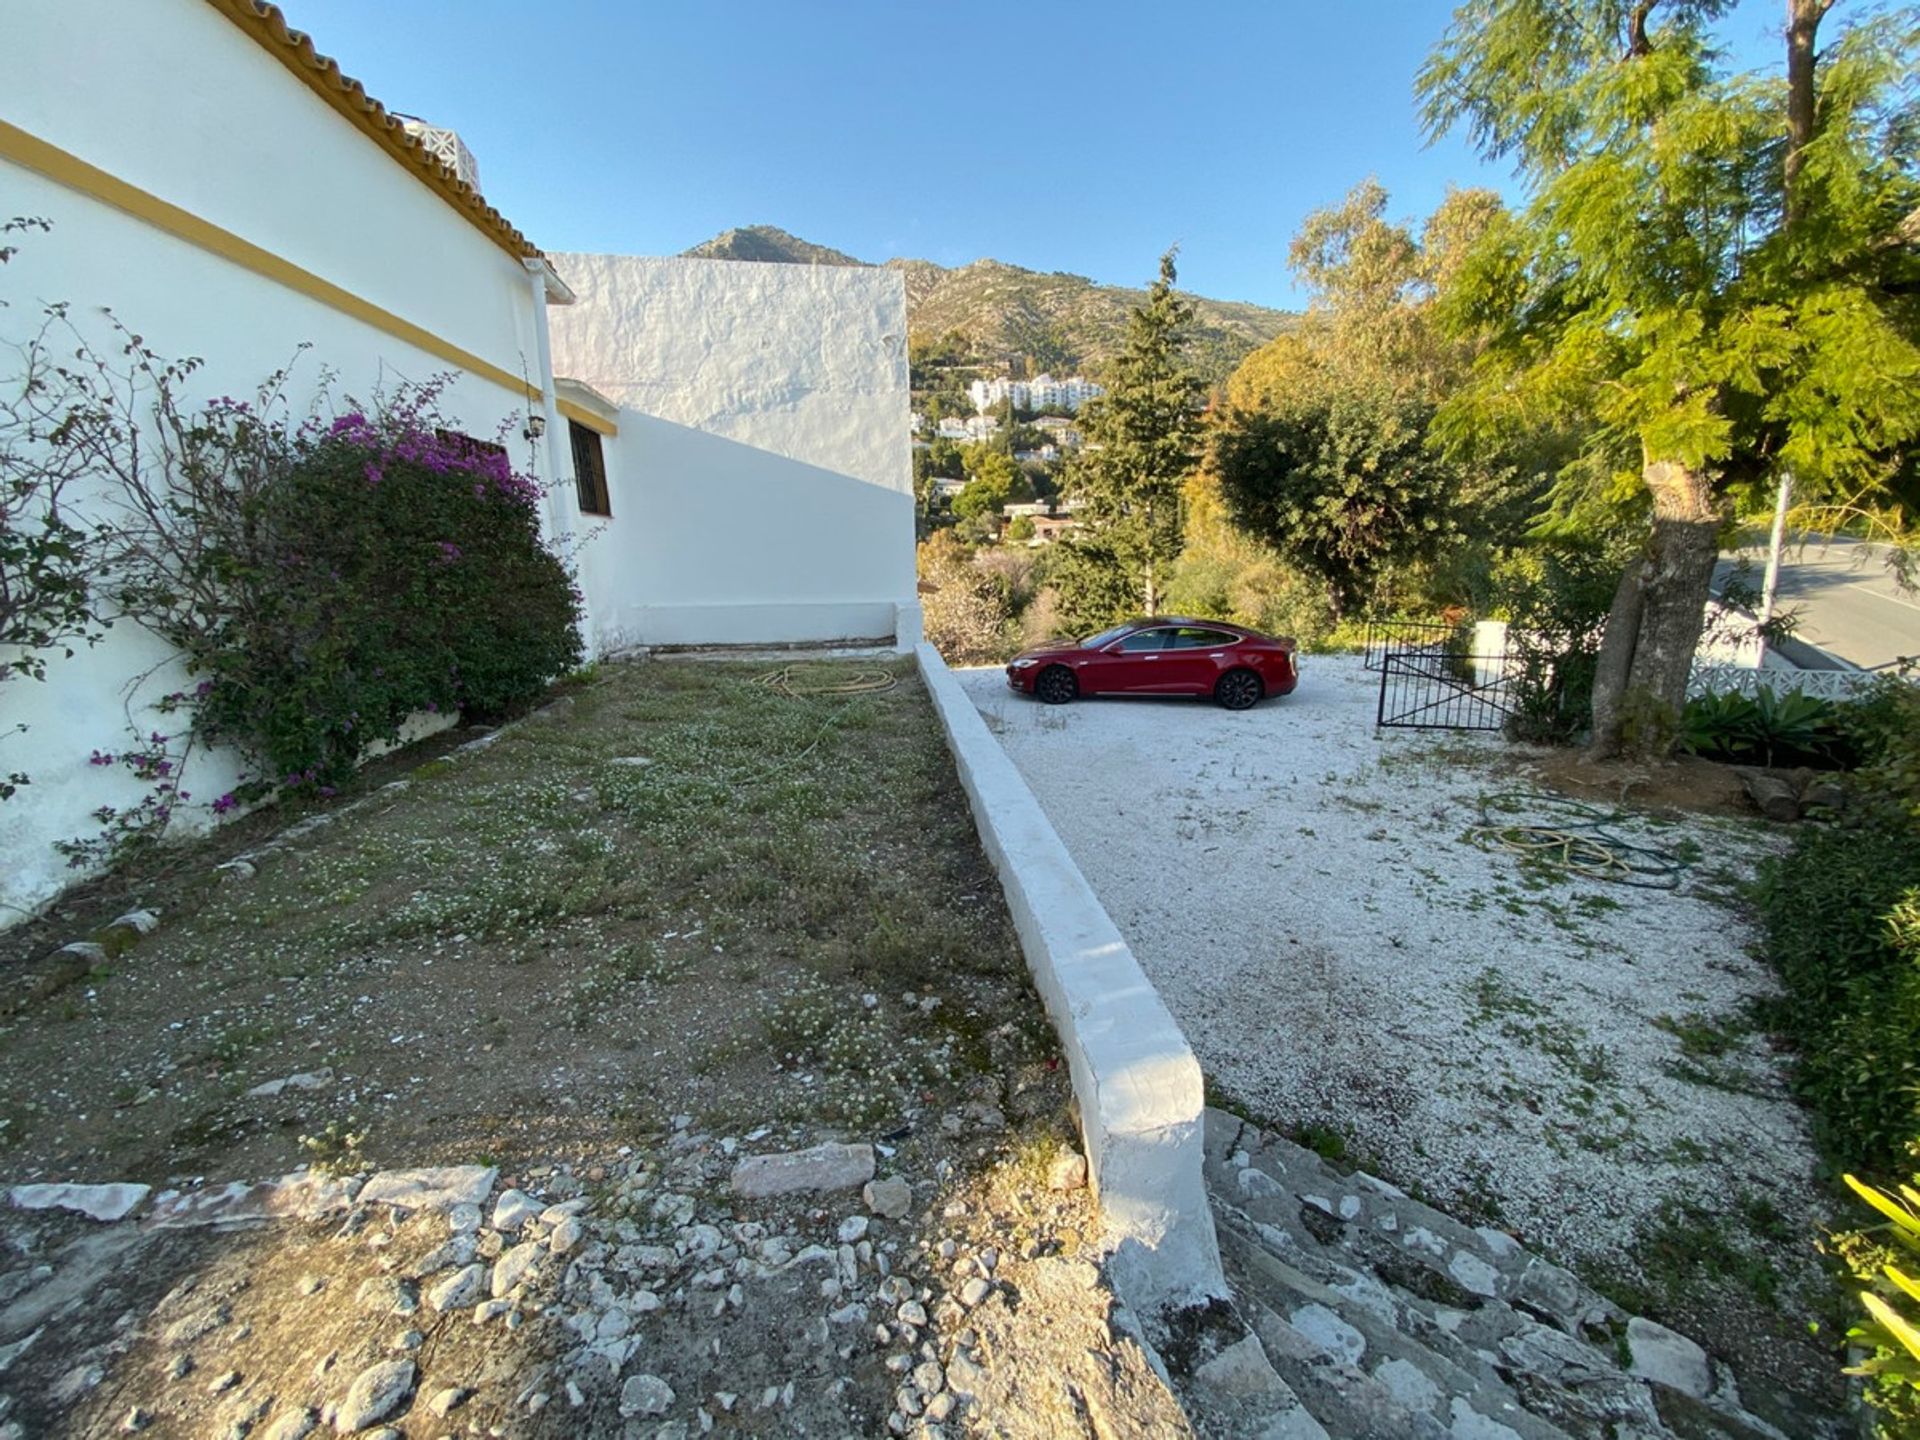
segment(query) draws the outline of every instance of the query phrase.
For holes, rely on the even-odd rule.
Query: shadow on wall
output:
[[[624,409],[609,464],[612,519],[599,524],[583,548],[581,569],[601,650],[660,644],[751,644],[889,638],[896,634],[897,608],[916,603],[912,495],[693,428]]]

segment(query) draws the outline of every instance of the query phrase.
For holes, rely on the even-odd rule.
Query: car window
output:
[[[1184,627],[1179,630],[1175,644],[1180,649],[1221,648],[1237,643],[1240,637],[1227,632],[1195,627]]]
[[[1098,649],[1112,642],[1127,631],[1127,626],[1117,626],[1090,636],[1079,642],[1083,649]]]
[[[1127,636],[1121,643],[1119,648],[1124,653],[1137,653],[1157,651],[1172,647],[1170,643],[1175,632],[1165,629],[1139,631]]]

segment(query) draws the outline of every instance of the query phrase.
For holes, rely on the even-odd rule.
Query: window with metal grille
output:
[[[612,517],[603,455],[602,438],[599,433],[574,421],[568,421],[576,477],[579,509],[584,513]]]

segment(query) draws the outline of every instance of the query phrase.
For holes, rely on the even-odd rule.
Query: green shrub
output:
[[[1757,893],[1770,958],[1786,991],[1778,1022],[1799,1049],[1798,1085],[1815,1112],[1817,1136],[1835,1165],[1887,1177],[1920,1131],[1920,692],[1893,680],[1867,701],[1841,712],[1835,728],[1858,751],[1862,766],[1848,779],[1849,805],[1836,824],[1802,826],[1791,852],[1763,867]]]
[[[1618,556],[1606,546],[1542,542],[1514,552],[1495,567],[1488,583],[1492,609],[1507,620],[1512,714],[1507,727],[1513,738],[1540,744],[1568,744],[1590,725],[1592,691],[1601,634],[1621,569]]]
[[[243,795],[282,785],[332,786],[350,774],[371,745],[394,738],[408,716],[425,710],[490,718],[531,697],[579,663],[578,596],[564,567],[539,538],[539,484],[515,472],[504,449],[463,436],[436,408],[438,385],[404,388],[376,408],[295,424],[272,412],[279,376],[255,404],[222,399],[194,413],[176,408],[170,371],[155,376],[164,461],[127,472],[128,501],[111,535],[113,596],[122,611],[178,648],[197,684],[179,700],[191,706],[195,738],[236,746],[252,766]]]

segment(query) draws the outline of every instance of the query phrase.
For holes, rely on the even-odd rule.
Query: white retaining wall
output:
[[[918,639],[904,286],[898,274],[883,269],[558,253],[550,259],[579,301],[550,315],[554,373],[584,382],[620,406],[619,436],[606,440],[612,519],[595,524],[581,555],[583,585],[593,602],[595,647],[611,652],[639,645],[758,643],[893,638],[904,648]]]
[[[1110,1275],[1126,1300],[1137,1312],[1152,1317],[1228,1295],[1203,1176],[1203,1080],[1196,1057],[1019,773],[931,644],[916,646],[917,661],[947,737],[986,852],[999,874],[1025,955],[1068,1058],[1094,1184],[1111,1252]]]

